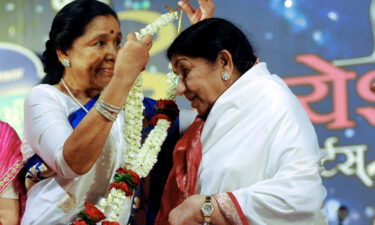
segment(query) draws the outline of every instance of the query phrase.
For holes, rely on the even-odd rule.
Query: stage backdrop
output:
[[[375,15],[375,0],[237,0],[216,0],[216,16],[228,19],[245,31],[252,42],[261,61],[267,62],[270,71],[283,77],[304,106],[315,126],[321,149],[325,156],[324,165],[326,169],[323,173],[324,183],[328,191],[326,209],[330,224],[337,224],[337,210],[340,205],[348,206],[350,213],[345,224],[360,225],[373,224],[375,209],[375,131],[375,94],[370,92],[370,84],[375,81],[375,53],[374,49]],[[70,1],[58,0],[34,0],[24,1],[0,0],[0,120],[6,121],[16,128],[22,137],[23,99],[32,86],[38,83],[43,75],[40,59],[52,20],[57,10]],[[112,6],[118,14],[121,21],[123,33],[137,31],[166,11],[164,5],[176,7],[176,0],[114,0],[106,2]],[[176,34],[176,24],[167,26],[157,34],[151,52],[152,58],[145,73],[145,94],[155,98],[163,97],[165,84],[164,74],[168,71],[165,50]],[[180,98],[178,103],[184,107],[190,107],[186,100]],[[183,28],[189,25],[186,17],[184,17]]]

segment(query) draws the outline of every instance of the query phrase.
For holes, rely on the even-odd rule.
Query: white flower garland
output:
[[[146,177],[156,162],[158,153],[160,152],[162,143],[163,143],[167,135],[167,131],[170,125],[170,122],[164,119],[159,119],[153,130],[150,133],[141,148],[141,133],[143,125],[143,115],[144,107],[143,103],[144,95],[143,97],[142,73],[136,80],[128,95],[125,108],[125,118],[126,124],[124,133],[126,142],[127,143],[125,168],[132,170],[137,173],[140,177]],[[101,199],[99,204],[95,206],[106,215],[108,221],[119,221],[120,216],[120,209],[125,205],[129,205],[129,212],[131,209],[132,198],[126,197],[125,192],[120,189],[112,188],[106,198]],[[148,34],[154,35],[159,29],[172,21],[178,18],[177,12],[171,12],[164,14],[153,23],[148,25],[138,33],[136,33],[137,38],[139,39]],[[179,79],[171,70],[167,75],[167,83],[168,87],[167,92],[167,99],[174,99],[177,85],[176,79]]]
[[[176,75],[172,70],[172,66],[170,62],[168,66],[168,67],[170,71],[166,74],[167,78],[167,83],[168,89],[167,87],[166,93],[167,99],[174,99],[176,96],[176,90],[178,85],[179,79],[178,75]]]

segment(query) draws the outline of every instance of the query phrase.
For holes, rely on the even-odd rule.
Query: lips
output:
[[[102,68],[101,70],[108,73],[113,73],[114,72],[114,68]]]
[[[98,71],[100,73],[111,75],[113,75],[114,72],[114,68],[112,67],[105,67],[103,68],[99,68]]]

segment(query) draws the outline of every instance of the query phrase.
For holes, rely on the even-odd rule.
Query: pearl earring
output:
[[[230,74],[228,72],[224,72],[221,74],[222,80],[226,81],[230,79]]]
[[[62,62],[63,66],[68,67],[72,66],[71,65],[71,64],[70,60],[65,58],[65,60],[64,58]]]

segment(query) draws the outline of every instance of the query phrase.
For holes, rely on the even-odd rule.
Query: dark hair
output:
[[[44,66],[45,77],[42,79],[41,83],[54,85],[59,82],[62,77],[64,71],[64,67],[59,60],[56,51],[58,49],[65,51],[70,49],[74,40],[84,34],[86,25],[90,23],[95,17],[103,15],[110,15],[118,20],[116,13],[106,4],[96,0],[76,0],[63,7],[56,15],[53,21],[49,35],[49,40],[45,42],[46,48],[43,54],[42,59]]]
[[[231,53],[234,65],[241,75],[251,68],[256,61],[256,57],[253,52],[253,48],[243,32],[240,29],[230,22],[226,20],[218,18],[209,18],[201,21],[191,26],[179,34],[168,49],[167,54],[168,59],[171,60],[172,56],[176,54],[179,54],[191,57],[198,57],[203,58],[213,63],[216,59],[218,54],[221,50],[227,50]]]

